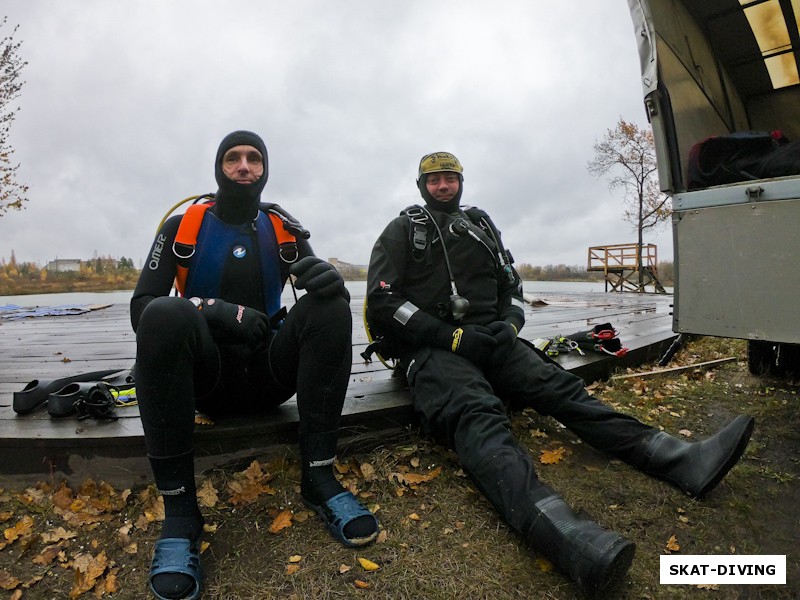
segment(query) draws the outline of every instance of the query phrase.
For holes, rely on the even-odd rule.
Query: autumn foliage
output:
[[[28,186],[18,182],[16,177],[19,164],[15,164],[13,159],[14,151],[9,141],[10,128],[20,107],[11,104],[19,97],[24,81],[20,80],[22,70],[28,64],[21,59],[19,52],[21,42],[16,41],[14,37],[17,31],[15,26],[11,33],[0,38],[0,217],[9,209],[21,210],[27,199],[25,195],[28,190]],[[7,19],[3,18],[0,22],[0,31],[6,25]]]

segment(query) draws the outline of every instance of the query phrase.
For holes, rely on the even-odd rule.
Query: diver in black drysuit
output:
[[[369,265],[367,291],[367,319],[372,334],[383,339],[378,347],[380,355],[398,358],[412,392],[415,410],[427,431],[456,451],[464,468],[509,525],[571,578],[580,590],[591,595],[606,593],[622,581],[634,555],[634,544],[588,520],[579,518],[553,490],[539,481],[531,457],[512,435],[505,404],[515,408],[531,407],[558,420],[587,443],[655,477],[667,480],[694,497],[702,497],[720,481],[745,450],[753,425],[753,418],[741,416],[711,439],[695,444],[686,443],[609,408],[586,392],[582,379],[541,358],[531,346],[516,339],[525,321],[521,281],[513,268],[504,268],[496,258],[501,249],[489,239],[467,233],[469,217],[460,208],[463,180],[461,163],[448,152],[424,156],[420,164],[418,184],[429,217],[428,236],[424,251],[410,218],[403,214],[391,221],[374,244]],[[469,300],[469,309],[461,319],[454,318],[451,278],[456,282],[458,295]],[[451,176],[451,186],[458,184],[457,194],[433,197],[442,174]]]
[[[332,471],[337,442],[338,427],[352,363],[352,321],[348,294],[340,274],[329,264],[314,256],[308,241],[298,236],[296,260],[290,263],[276,255],[265,258],[253,224],[260,207],[259,197],[268,177],[267,150],[259,135],[239,130],[224,138],[216,154],[215,171],[218,187],[212,212],[220,228],[245,230],[251,252],[220,247],[221,266],[206,266],[205,258],[216,253],[199,247],[189,270],[215,269],[218,294],[214,299],[169,297],[176,274],[177,258],[172,250],[181,215],[170,217],[158,233],[131,300],[130,314],[137,341],[135,379],[146,444],[156,483],[164,498],[166,515],[160,538],[190,539],[196,546],[204,522],[196,502],[192,445],[195,409],[214,417],[230,414],[263,414],[297,394],[302,463],[302,497],[318,510],[331,498],[344,492]],[[243,146],[255,147],[263,157],[263,175],[249,186],[228,179],[220,165],[227,150]],[[278,296],[290,273],[297,276],[296,286],[306,290],[279,325],[264,313],[281,300],[265,298],[263,261],[274,260],[272,275]],[[201,574],[180,567],[152,577],[151,587],[158,598],[178,598],[199,596]],[[362,514],[341,525],[339,539],[348,545],[364,545],[377,535],[377,520]]]

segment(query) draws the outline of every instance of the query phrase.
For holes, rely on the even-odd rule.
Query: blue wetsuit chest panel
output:
[[[246,305],[272,315],[280,309],[283,284],[280,276],[278,245],[270,219],[260,211],[255,221],[239,225],[226,224],[208,210],[203,219],[197,238],[195,253],[190,260],[184,296],[189,297],[217,298]]]

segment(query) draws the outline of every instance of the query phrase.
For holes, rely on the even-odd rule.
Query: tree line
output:
[[[85,261],[81,261],[78,270],[52,270],[35,262],[17,262],[12,251],[11,260],[0,259],[0,295],[15,295],[35,293],[53,293],[87,291],[101,291],[131,289],[135,286],[139,273],[132,258],[114,258],[110,256],[99,256]]]
[[[535,266],[525,262],[514,266],[521,278],[528,281],[602,281],[604,277],[603,273],[598,271],[588,271],[586,266],[560,264],[556,265]],[[340,262],[335,267],[346,281],[354,281],[367,280],[367,267]],[[666,285],[673,285],[673,266],[671,262],[663,262],[658,264],[658,270],[659,280]]]
[[[528,281],[603,281],[605,275],[600,271],[589,271],[586,266],[560,264],[556,265],[536,266],[526,263],[514,265],[521,278]],[[662,284],[673,285],[673,262],[659,262],[657,266],[658,277]]]
[[[101,291],[134,289],[140,271],[135,266],[132,258],[122,257],[100,256],[81,262],[78,271],[51,270],[35,262],[17,262],[12,250],[11,260],[0,259],[0,296],[39,293],[55,293],[85,291]],[[585,266],[560,264],[556,265],[537,266],[521,262],[516,268],[521,278],[528,281],[603,281],[603,273],[595,271],[588,271]],[[366,269],[344,263],[340,271],[346,281],[366,280]],[[659,279],[663,285],[673,285],[673,262],[661,262],[658,266]]]

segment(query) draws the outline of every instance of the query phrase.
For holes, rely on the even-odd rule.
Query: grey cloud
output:
[[[466,170],[464,202],[486,208],[497,221],[518,262],[584,264],[587,246],[635,240],[631,227],[622,220],[622,199],[609,194],[606,183],[585,173],[594,142],[622,116],[645,126],[634,31],[624,3],[546,3],[514,0],[497,5],[448,1],[434,3],[403,2],[242,1],[234,5],[208,1],[52,2],[10,0],[3,4],[10,24],[18,24],[23,56],[28,61],[20,113],[11,131],[22,180],[30,186],[28,209],[0,218],[1,256],[43,262],[56,256],[88,258],[97,253],[144,259],[157,224],[169,207],[184,197],[215,190],[211,161],[220,138],[233,129],[248,128],[263,134],[270,152],[270,179],[263,198],[282,204],[312,231],[312,244],[319,255],[365,264],[376,236],[403,207],[420,200],[414,184],[417,160],[430,150],[451,150],[461,158]],[[671,257],[669,230],[656,237],[662,259]]]

